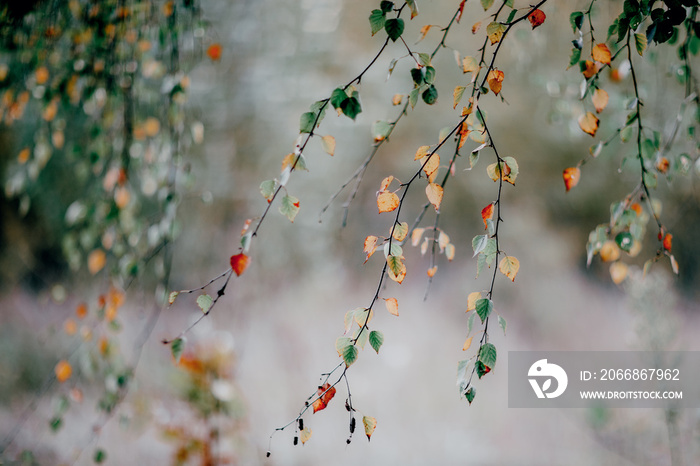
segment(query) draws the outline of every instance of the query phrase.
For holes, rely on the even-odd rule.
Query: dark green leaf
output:
[[[316,119],[316,114],[313,112],[307,112],[302,114],[300,118],[300,133],[309,133],[313,130]]]
[[[584,19],[584,13],[579,11],[575,11],[570,14],[570,16],[569,20],[574,33],[582,28]]]
[[[483,324],[492,311],[494,306],[493,303],[490,299],[482,298],[476,301],[476,312],[479,316]]]
[[[433,84],[435,77],[436,72],[433,66],[426,66],[424,69],[424,80],[426,84]]]
[[[431,84],[422,94],[422,98],[425,103],[429,105],[433,104],[437,101],[438,95],[437,89]]]
[[[369,334],[369,340],[370,344],[377,354],[384,341],[384,336],[382,332],[378,331],[371,331]]]
[[[415,85],[420,86],[424,81],[424,75],[421,69],[417,68],[413,68],[410,72]]]
[[[171,353],[176,363],[179,363],[179,361],[185,346],[185,337],[176,338],[176,339],[172,341],[171,346]]]
[[[348,98],[341,103],[341,109],[344,114],[350,118],[354,120],[358,114],[362,112],[361,105],[357,97],[352,97]]]
[[[580,61],[582,50],[575,47],[572,50],[571,56],[570,58],[569,67],[576,65]]]
[[[471,387],[466,391],[465,396],[466,398],[469,403],[470,404],[471,404],[475,397],[475,391],[474,387]]]
[[[633,244],[633,239],[632,235],[628,232],[621,232],[615,236],[615,240],[619,247],[625,252],[629,252]]]
[[[356,346],[352,345],[349,345],[342,348],[342,357],[347,367],[351,365],[357,360],[358,354],[358,350]]]
[[[513,9],[510,13],[506,21],[506,23],[511,23],[515,17],[517,10]]]
[[[385,29],[390,39],[395,42],[402,34],[404,30],[404,23],[403,19],[399,18],[393,18],[385,21]]]
[[[476,366],[476,372],[479,379],[480,379],[492,369],[487,366],[481,361],[477,361]]]
[[[106,452],[105,451],[101,449],[97,449],[94,454],[94,455],[93,459],[95,463],[102,463],[106,460],[107,456]]]
[[[493,369],[495,366],[497,358],[497,353],[496,349],[494,345],[490,343],[486,343],[480,348],[479,355],[479,360],[485,364],[489,368]]]
[[[50,427],[52,431],[52,432],[56,432],[61,428],[63,423],[61,417],[55,417],[51,419],[50,423]]]
[[[380,4],[380,8],[384,13],[388,13],[389,12],[393,9],[394,5],[395,4],[391,1],[386,0],[382,0]]]
[[[344,101],[348,99],[348,95],[344,90],[340,88],[336,88],[332,93],[330,98],[330,102],[332,106],[336,109],[340,108]]]

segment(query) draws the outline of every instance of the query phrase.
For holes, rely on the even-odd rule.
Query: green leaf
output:
[[[493,303],[490,299],[482,298],[476,301],[476,312],[479,316],[481,320],[482,324],[484,323],[487,318],[492,312],[494,307]]]
[[[168,299],[168,304],[171,305],[174,303],[177,298],[179,294],[179,292],[178,291],[174,291],[170,293]]]
[[[424,80],[426,84],[433,84],[435,79],[436,72],[434,67],[430,66],[425,66],[422,70],[424,74]]]
[[[363,349],[364,349],[366,342],[367,344],[369,334],[369,330],[365,328],[359,327],[361,328],[356,329],[353,335],[353,340],[356,340],[356,345]]]
[[[376,141],[380,141],[388,137],[391,132],[393,126],[388,121],[378,120],[373,123],[371,128],[372,132],[373,139]]]
[[[404,30],[404,23],[403,19],[399,18],[394,18],[386,20],[385,25],[385,29],[390,39],[395,42],[402,34]]]
[[[391,1],[386,0],[382,0],[380,4],[380,8],[384,13],[388,13],[389,12],[393,9],[394,5],[395,4]]]
[[[351,339],[347,337],[338,337],[335,344],[335,347],[338,353],[342,355],[344,348],[349,345],[352,345]]]
[[[316,119],[316,113],[312,112],[307,112],[302,114],[300,118],[300,133],[309,133],[313,130]]]
[[[506,21],[506,23],[511,23],[515,17],[517,10],[513,9],[510,13]]]
[[[479,153],[478,151],[476,152],[472,152],[469,157],[470,169],[474,167],[478,161],[479,157]]]
[[[584,13],[579,11],[576,11],[571,13],[569,19],[572,29],[574,33],[582,28],[584,19]]]
[[[508,156],[502,158],[510,170],[510,171],[506,176],[505,174],[504,180],[510,182],[508,183],[514,184],[518,174],[519,174],[519,168],[517,162],[514,157]]]
[[[497,357],[497,353],[496,349],[494,345],[490,343],[486,343],[480,348],[479,355],[479,359],[483,364],[492,369],[494,368],[496,363]]]
[[[275,180],[266,180],[261,183],[259,188],[262,195],[266,200],[271,201],[274,195],[276,188],[276,184]]]
[[[468,319],[468,330],[467,334],[468,336],[471,332],[473,327],[473,325],[475,319],[476,313],[474,312],[475,313],[471,313]]]
[[[52,432],[56,432],[62,427],[63,421],[62,423],[62,418],[57,416],[51,419],[49,424],[52,431]]]
[[[468,385],[469,372],[470,360],[463,360],[458,362],[457,373],[457,384],[460,395],[464,394],[465,390]]]
[[[369,340],[370,344],[374,350],[378,353],[380,348],[382,345],[384,341],[384,336],[382,332],[380,331],[371,331],[369,334]]]
[[[477,361],[476,366],[476,372],[479,379],[480,379],[492,369],[488,367],[481,361]]]
[[[628,252],[631,250],[633,243],[633,239],[632,235],[628,232],[621,232],[616,235],[615,240],[618,245],[623,251]]]
[[[358,114],[362,112],[361,104],[360,104],[359,100],[355,95],[344,100],[341,104],[341,109],[344,114],[350,118],[354,120]]]
[[[409,102],[412,108],[414,108],[418,101],[418,98],[420,89],[418,88],[412,90],[409,94]]]
[[[403,265],[401,261],[401,256],[389,255],[387,258],[387,262],[390,270],[395,276],[399,276],[403,270]]]
[[[385,12],[379,9],[374,9],[371,13],[369,17],[369,21],[370,23],[372,36],[384,28],[386,19],[385,16]]]
[[[213,301],[212,297],[207,294],[204,294],[197,297],[196,302],[199,307],[202,311],[202,312],[206,314],[210,309],[213,303]]]
[[[483,251],[486,247],[489,239],[487,235],[478,235],[473,238],[472,242],[472,246],[474,251],[473,257]]]
[[[474,388],[475,387],[471,387],[466,391],[465,396],[470,405],[471,405],[472,401],[474,400],[476,391]]]
[[[105,451],[101,449],[97,449],[94,454],[93,459],[94,462],[99,464],[104,462],[106,460],[107,456],[106,452]]]
[[[179,363],[182,354],[184,350],[185,344],[186,341],[184,337],[179,337],[181,338],[177,338],[171,342],[171,353],[176,363]]]
[[[389,242],[384,243],[384,250],[385,258],[388,258],[389,255],[400,257],[403,255],[403,251],[401,246],[396,241],[392,241],[391,244],[391,249],[389,246]]]
[[[419,86],[424,83],[424,73],[421,68],[412,68],[410,71],[411,76],[415,85]]]
[[[423,66],[427,66],[431,64],[431,59],[430,54],[426,53],[419,53],[418,56],[419,57],[419,61]]]
[[[357,359],[358,355],[358,350],[356,346],[352,345],[347,345],[342,350],[341,355],[347,367],[351,366]]]
[[[494,1],[495,0],[481,0],[481,4],[485,11],[487,10],[493,5]]]
[[[422,94],[422,98],[425,103],[429,105],[432,105],[437,101],[438,95],[437,89],[431,84]]]
[[[579,63],[581,56],[582,52],[581,49],[574,47],[572,50],[571,56],[570,58],[569,67],[571,67]]]
[[[344,101],[348,99],[347,93],[341,88],[337,88],[333,90],[330,98],[330,102],[332,106],[336,109],[340,108]]]
[[[500,327],[501,327],[504,334],[505,337],[506,331],[506,326],[507,324],[505,318],[499,315],[498,318],[498,322]]]
[[[639,33],[635,33],[635,43],[636,49],[639,55],[642,56],[647,47],[647,40],[646,35]]]
[[[284,215],[292,222],[293,222],[300,209],[300,205],[299,200],[295,197],[287,194],[282,198],[280,207],[279,208],[279,212]]]

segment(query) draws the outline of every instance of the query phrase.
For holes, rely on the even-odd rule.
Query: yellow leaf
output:
[[[468,301],[467,312],[474,310],[476,305],[476,301],[482,297],[481,292],[471,292],[468,296]]]
[[[417,42],[417,43],[423,40],[429,31],[434,25],[424,25],[420,30],[420,36]]]
[[[312,434],[312,430],[308,428],[308,426],[307,425],[300,433],[300,439],[302,443],[303,444],[304,444],[311,438]]]
[[[390,212],[394,210],[399,206],[400,200],[398,196],[394,193],[385,191],[378,194],[377,201],[378,209],[379,213]]]
[[[499,270],[505,275],[513,281],[514,281],[519,269],[520,265],[518,259],[514,257],[510,256],[506,256],[499,262]]]
[[[490,89],[497,95],[501,91],[502,85],[504,78],[504,72],[497,70],[492,70],[488,73],[487,80]]]
[[[608,94],[605,90],[601,89],[596,89],[592,96],[592,101],[595,107],[597,113],[600,113],[607,106],[609,98]]]
[[[611,53],[609,49],[606,44],[598,44],[593,47],[591,54],[592,58],[596,61],[606,65],[611,65]]]
[[[397,106],[401,104],[403,96],[402,94],[395,94],[392,99],[392,105]]]
[[[467,351],[470,347],[472,342],[472,337],[468,337],[465,341],[462,349],[463,351]]]
[[[440,156],[435,152],[427,161],[421,158],[421,163],[424,164],[423,169],[427,177],[430,179],[433,174],[438,170],[440,163]]]
[[[448,260],[448,261],[452,261],[454,258],[456,250],[454,245],[450,243],[451,244],[446,245],[445,250],[445,255]]]
[[[376,419],[374,417],[364,416],[363,417],[363,423],[368,440],[370,440],[373,433],[376,427],[377,423]]]
[[[433,183],[429,183],[426,187],[426,194],[429,201],[434,207],[436,211],[438,211],[443,197],[443,189],[440,185]]]
[[[623,282],[627,276],[628,271],[628,267],[625,263],[621,262],[614,262],[610,267],[610,273],[612,280],[615,284],[619,284]]]
[[[366,263],[376,250],[377,246],[378,237],[371,235],[365,238],[363,250],[366,254],[366,258],[365,263]]]
[[[393,260],[394,266],[387,267],[389,277],[394,281],[401,284],[404,279],[406,275],[406,267],[404,263],[398,257],[398,259],[394,256],[389,256],[388,260]]]
[[[444,251],[446,246],[450,243],[450,239],[448,235],[441,231],[440,232],[438,238],[438,244],[440,248],[440,252]]]
[[[333,157],[335,149],[336,145],[336,142],[334,137],[330,135],[327,135],[322,137],[322,142],[323,150]]]
[[[106,255],[104,251],[100,249],[96,249],[91,252],[88,256],[88,268],[89,272],[93,275],[97,274],[106,264]]]
[[[607,240],[603,245],[600,250],[600,256],[603,262],[607,262],[616,261],[620,256],[620,250],[616,242],[612,240]]]
[[[390,175],[390,176],[387,177],[383,179],[380,185],[380,192],[385,192],[388,188],[388,187],[391,183],[393,181],[394,177]]]
[[[598,128],[599,119],[591,112],[585,112],[587,113],[579,117],[578,121],[579,125],[583,131],[592,136],[595,136]]]
[[[402,222],[398,224],[395,224],[392,230],[392,235],[395,240],[399,242],[403,241],[406,237],[408,233],[409,226],[407,222]]]
[[[72,368],[70,364],[65,360],[60,360],[57,364],[54,369],[55,375],[59,383],[63,383],[71,377],[72,373]]]
[[[414,161],[417,160],[421,159],[427,155],[430,151],[430,146],[422,146],[418,148],[414,157]]]
[[[359,308],[354,311],[354,319],[357,324],[362,327],[370,323],[373,317],[373,309]]]
[[[504,32],[506,28],[503,24],[494,21],[488,24],[486,32],[490,41],[491,45],[493,45],[499,42],[503,36]]]
[[[466,88],[465,86],[456,86],[453,92],[453,109],[457,108],[456,107],[459,103],[463,95]]]
[[[474,23],[471,29],[473,35],[477,33],[481,26],[481,21]]]
[[[395,316],[399,316],[398,307],[398,302],[396,298],[387,298],[389,299],[385,299],[385,304],[387,309],[389,313]]]
[[[480,68],[476,59],[477,58],[475,58],[471,56],[467,56],[462,59],[462,69],[463,73],[474,72],[478,70]]]
[[[412,246],[416,247],[420,241],[422,237],[424,230],[424,228],[415,228],[412,233],[411,236],[411,242]]]

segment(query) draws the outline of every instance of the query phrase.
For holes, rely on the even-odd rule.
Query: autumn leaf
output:
[[[385,191],[379,193],[377,197],[377,204],[379,213],[390,212],[394,210],[399,206],[400,200],[398,196],[394,193]]]
[[[54,369],[55,376],[59,383],[63,383],[71,377],[72,373],[72,368],[70,364],[65,360],[60,360],[57,364]]]
[[[466,0],[461,0],[456,18],[457,23],[459,23],[461,19],[464,9],[466,2]]]
[[[398,307],[398,302],[396,298],[389,298],[385,299],[385,305],[388,312],[393,315],[398,317],[399,316]]]
[[[598,44],[593,47],[591,54],[593,60],[606,65],[610,65],[612,56],[610,51],[606,44]]]
[[[101,249],[96,249],[91,252],[88,256],[88,268],[89,272],[93,275],[97,274],[99,271],[103,269],[106,264],[106,256],[105,252]]]
[[[456,251],[455,246],[451,243],[445,246],[445,255],[448,260],[448,261],[452,261],[454,258]]]
[[[543,24],[546,18],[546,16],[544,12],[538,9],[533,10],[528,16],[528,20],[529,20],[533,29]]]
[[[426,156],[430,151],[430,146],[421,146],[417,149],[416,153],[414,157],[414,161],[419,160]]]
[[[392,105],[397,106],[401,104],[402,102],[403,95],[401,94],[395,94],[392,98]]]
[[[233,272],[238,276],[242,275],[243,273],[249,265],[251,260],[248,256],[242,253],[240,253],[235,255],[231,256],[230,261]]]
[[[373,255],[376,250],[377,246],[378,237],[372,235],[365,237],[363,249],[366,255],[366,259],[364,263],[366,263],[371,256]]]
[[[616,261],[620,256],[620,249],[615,241],[611,240],[606,240],[599,252],[602,262],[609,262]]]
[[[285,195],[282,200],[279,208],[279,212],[286,216],[291,222],[293,222],[300,209],[300,204],[299,200],[295,197],[290,195]]]
[[[209,46],[207,50],[207,56],[213,61],[217,61],[220,59],[222,52],[222,48],[221,44],[217,43],[214,43]]]
[[[662,245],[665,250],[670,252],[672,248],[672,234],[668,233],[666,233],[663,239]]]
[[[506,28],[506,26],[500,23],[494,21],[489,24],[486,31],[489,39],[492,45],[498,43],[501,39]]]
[[[440,250],[440,252],[443,252],[447,246],[448,245],[450,244],[450,239],[448,235],[442,231],[441,230],[438,236],[438,243]]]
[[[330,135],[327,135],[322,137],[322,144],[323,150],[327,153],[332,156],[334,155],[335,148],[336,146],[336,142],[334,137]]]
[[[520,266],[518,259],[512,256],[504,256],[499,265],[499,270],[514,282]]]
[[[670,165],[670,161],[665,157],[660,157],[657,161],[655,165],[655,167],[660,173],[665,174],[666,174],[669,169]]]
[[[304,444],[311,438],[312,434],[312,430],[307,426],[307,427],[300,431],[300,439],[302,443],[303,444]]]
[[[427,273],[428,277],[433,278],[436,273],[438,268],[437,265],[435,265],[427,270]]]
[[[585,60],[583,68],[582,73],[585,78],[588,79],[595,75],[599,70],[599,68],[597,64],[589,60]]]
[[[336,389],[329,384],[328,382],[323,385],[318,387],[317,394],[319,397],[313,404],[313,413],[325,409],[336,393]]]
[[[490,203],[490,204],[483,208],[481,212],[482,219],[485,225],[485,229],[488,229],[488,224],[487,220],[489,220],[493,218],[494,210],[494,203]]]
[[[488,73],[487,80],[490,88],[497,96],[500,91],[502,87],[502,83],[504,79],[504,72],[497,70],[492,70]]]
[[[426,195],[429,201],[434,207],[436,211],[438,211],[443,197],[443,189],[440,185],[433,183],[429,183],[426,187]]]
[[[424,25],[420,30],[420,36],[417,42],[415,43],[417,43],[423,40],[426,36],[429,31],[434,25]]]
[[[399,242],[403,241],[406,237],[408,233],[409,226],[407,222],[400,222],[402,223],[395,224],[392,231],[392,236],[395,240]]]
[[[567,193],[571,188],[576,186],[580,180],[581,170],[577,167],[568,167],[563,172],[563,177]]]
[[[434,179],[440,164],[440,156],[434,152],[426,161],[420,160],[423,164],[423,170],[431,183]]]
[[[391,255],[387,256],[388,270],[388,274],[391,279],[397,283],[401,284],[404,279],[406,275],[406,266],[402,261],[402,257]]]
[[[471,30],[472,34],[476,34],[480,28],[481,26],[481,21],[480,21],[473,24]]]
[[[365,431],[366,436],[367,434],[368,441],[371,440],[371,437],[376,427],[377,423],[376,419],[374,417],[364,416],[363,417],[363,423]]]
[[[462,349],[463,351],[467,351],[470,347],[472,342],[472,337],[468,337],[465,341]]]
[[[478,62],[475,57],[469,56],[467,56],[463,58],[462,63],[462,69],[463,73],[474,72],[478,70],[480,68]]]
[[[425,228],[415,228],[412,233],[411,236],[411,242],[412,246],[416,247],[420,241],[424,232]]]
[[[590,112],[586,112],[586,114],[579,116],[578,122],[580,127],[585,133],[590,134],[593,138],[597,132],[599,120],[594,114]]]
[[[85,303],[81,303],[76,307],[76,311],[75,311],[77,318],[82,320],[83,319],[87,316],[88,309],[86,304]]]
[[[612,280],[615,284],[619,284],[623,282],[627,276],[628,272],[628,267],[625,263],[617,261],[610,265],[610,273]]]
[[[467,312],[468,312],[475,309],[477,300],[481,299],[481,292],[471,292],[468,296]]]
[[[596,89],[592,96],[592,101],[595,107],[597,113],[602,112],[608,104],[609,96],[605,90],[601,89]]]
[[[457,108],[456,107],[459,103],[463,95],[466,88],[465,86],[456,86],[453,92],[453,109]]]

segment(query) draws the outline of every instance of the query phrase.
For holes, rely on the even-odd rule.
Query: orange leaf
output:
[[[435,274],[437,271],[438,266],[434,266],[427,270],[427,273],[428,277],[432,278]]]
[[[430,146],[420,146],[416,152],[415,156],[414,157],[414,161],[417,160],[421,159],[427,155],[430,151]]]
[[[488,73],[487,80],[490,88],[497,96],[500,91],[502,87],[502,83],[504,79],[504,72],[497,70],[492,70]]]
[[[222,46],[218,43],[214,43],[208,47],[207,52],[208,57],[213,61],[217,61],[220,59],[222,51]]]
[[[528,16],[528,20],[529,20],[531,24],[533,29],[539,26],[545,22],[546,16],[544,12],[538,9],[533,10]]]
[[[96,249],[91,252],[88,256],[88,268],[89,272],[93,275],[97,274],[106,264],[106,255],[104,251],[100,249]]]
[[[68,318],[64,323],[64,332],[68,335],[74,335],[77,331],[77,326],[76,322],[72,319]]]
[[[377,204],[379,213],[390,212],[394,210],[398,207],[400,202],[399,197],[394,193],[385,191],[378,194],[377,200]]]
[[[668,233],[664,236],[663,243],[663,248],[668,251],[671,251],[672,245],[672,234]]]
[[[423,40],[426,36],[429,31],[434,25],[424,25],[420,30],[420,36],[417,42],[419,42]]]
[[[606,240],[599,252],[602,262],[610,262],[618,260],[620,256],[620,250],[617,244],[614,240]]]
[[[232,269],[237,276],[242,275],[250,263],[250,257],[242,253],[240,253],[235,255],[231,256],[230,261]]]
[[[580,179],[580,175],[581,173],[579,167],[572,167],[566,168],[563,172],[563,177],[567,193],[571,188],[577,185]]]
[[[435,174],[439,167],[440,163],[440,159],[439,155],[435,153],[429,159],[420,161],[424,163],[423,170],[428,178],[432,180],[433,176],[431,175]]]
[[[580,116],[578,120],[579,125],[583,131],[589,134],[593,137],[596,133],[598,128],[599,119],[591,112],[587,112],[586,114]]]
[[[472,34],[476,34],[480,28],[481,26],[481,21],[474,23],[471,30],[472,32]]]
[[[76,315],[78,319],[82,319],[86,317],[88,312],[87,305],[84,303],[80,303],[76,308]]]
[[[387,272],[390,278],[391,279],[399,284],[401,284],[405,278],[407,270],[405,264],[399,260],[396,263],[396,271],[389,267]],[[388,257],[393,257],[392,255]]]
[[[600,113],[606,107],[608,103],[609,97],[608,93],[602,89],[596,89],[592,96],[592,101],[595,107],[597,113]]]
[[[417,246],[421,239],[425,229],[423,228],[415,228],[411,234],[411,243],[413,247]]]
[[[328,404],[335,395],[336,389],[326,382],[323,386],[318,387],[317,393],[319,397],[313,404],[313,412],[315,413],[326,408]]]
[[[396,298],[389,298],[385,299],[385,304],[388,311],[391,314],[398,317],[399,316],[398,307],[398,302]]]
[[[624,281],[627,276],[628,272],[628,267],[625,263],[617,261],[610,265],[610,273],[612,280],[615,284],[619,284]]]
[[[365,263],[366,263],[376,250],[377,246],[378,237],[371,235],[365,238],[363,250],[366,254],[366,258]]]
[[[606,44],[598,44],[593,47],[591,54],[592,58],[596,61],[606,65],[610,65],[612,56],[610,51]]]
[[[589,60],[585,60],[585,68],[582,72],[585,78],[590,78],[596,74],[599,70],[598,66],[593,62]]]
[[[70,378],[72,374],[72,367],[66,360],[62,360],[57,363],[54,370],[57,379],[61,384]]]
[[[656,168],[660,173],[665,174],[668,170],[670,166],[670,163],[667,157],[660,157],[656,163],[655,166]]]
[[[426,187],[426,194],[429,201],[434,207],[436,211],[438,211],[443,197],[443,189],[440,185],[433,183],[429,183]]]
[[[472,292],[468,295],[468,299],[467,312],[468,312],[475,309],[477,300],[481,298],[481,292]]]
[[[392,105],[397,106],[401,104],[403,96],[402,94],[395,94],[392,99]]]
[[[385,192],[392,181],[393,181],[394,177],[390,175],[382,180],[380,187],[380,192]]]
[[[493,218],[494,208],[494,203],[492,203],[482,209],[481,213],[482,219],[485,225],[485,230],[486,228],[487,230],[488,226],[487,220],[491,219]]]

